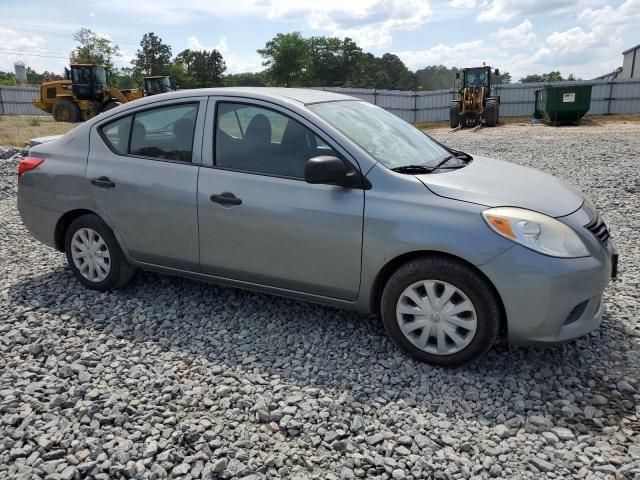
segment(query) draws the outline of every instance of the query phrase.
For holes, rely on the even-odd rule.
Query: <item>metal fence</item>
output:
[[[593,115],[610,114],[629,114],[640,113],[640,80],[601,80],[597,81],[585,81],[496,85],[494,95],[499,95],[501,100],[500,115],[509,117],[518,116],[530,116],[534,113],[535,91],[546,85],[570,86],[575,85],[593,85],[589,114]],[[449,105],[455,90],[417,91],[402,91],[332,87],[318,87],[318,89],[351,95],[377,105],[412,123],[422,122],[445,121],[449,119]]]
[[[608,114],[640,114],[640,80],[599,80],[595,81],[513,84],[497,85],[494,92],[501,97],[500,116],[531,116],[534,110],[534,91],[546,85],[561,85],[565,86],[587,84],[593,85],[589,114],[593,115]],[[357,97],[381,107],[412,123],[421,122],[446,121],[449,117],[449,104],[453,96],[454,90],[418,91],[402,91],[331,87],[316,87],[324,90],[338,92]],[[39,87],[16,87],[0,86],[0,114],[37,115],[48,115],[32,105],[32,101],[39,96]]]
[[[0,114],[17,115],[48,115],[47,113],[34,107],[32,101],[39,96],[39,87],[24,86],[0,86]]]

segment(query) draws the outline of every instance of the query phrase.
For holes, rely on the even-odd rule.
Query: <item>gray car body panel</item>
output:
[[[507,162],[480,156],[474,156],[474,160],[467,167],[450,172],[445,175],[419,175],[420,180],[432,191],[438,195],[445,197],[493,207],[506,206],[515,206],[532,210],[554,217],[567,215],[577,210],[583,204],[583,196],[555,177],[533,169]]]
[[[583,226],[593,218],[596,210],[581,195],[551,176],[503,162],[477,157],[466,168],[452,172],[419,176],[398,174],[377,163],[372,157],[305,106],[311,102],[357,100],[338,94],[312,90],[236,88],[181,91],[154,96],[117,107],[88,121],[60,138],[32,147],[32,153],[52,160],[24,174],[19,186],[18,199],[21,218],[35,237],[55,247],[54,232],[63,214],[79,209],[98,213],[114,231],[128,259],[137,267],[368,312],[376,311],[378,281],[385,266],[404,256],[431,251],[456,256],[481,271],[494,285],[504,305],[510,341],[521,343],[546,343],[576,338],[598,325],[601,311],[600,297],[609,279],[611,246],[604,247]],[[215,168],[213,154],[214,111],[217,100],[247,101],[281,111],[306,125],[360,169],[372,186],[369,190],[349,189]],[[121,115],[167,103],[200,101],[194,146],[194,162],[187,164],[117,155],[108,149],[96,129]],[[574,229],[589,248],[591,256],[577,259],[556,259],[536,253],[495,234],[485,223],[480,213],[489,206],[519,206],[554,216]],[[229,190],[244,200],[242,205],[229,208],[210,203],[209,196]],[[563,326],[564,320],[576,302],[589,301],[584,315],[574,324]],[[116,189],[107,192],[90,184],[91,178],[106,175],[116,182]]]

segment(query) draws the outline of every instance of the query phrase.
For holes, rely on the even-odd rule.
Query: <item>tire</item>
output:
[[[69,266],[76,277],[87,288],[100,291],[107,291],[119,288],[127,284],[135,272],[134,268],[128,263],[111,229],[97,215],[90,214],[80,216],[71,223],[65,233],[65,252]],[[89,242],[85,242],[82,238],[91,238],[96,246],[101,247],[94,250],[95,255],[87,255],[74,259],[74,255],[88,252],[83,248],[88,246]],[[95,263],[90,260],[96,257],[109,268],[95,268]],[[85,271],[84,264],[92,264],[95,275],[90,275],[91,269]]]
[[[102,110],[104,112],[108,111],[121,105],[121,103],[116,101],[108,101],[104,106]]]
[[[64,122],[75,123],[79,121],[81,116],[80,110],[76,104],[69,100],[58,100],[54,105],[52,110],[52,114],[56,122]]]
[[[411,261],[401,266],[387,281],[381,299],[381,315],[386,331],[398,346],[419,361],[442,366],[456,366],[478,359],[488,352],[498,336],[501,316],[500,302],[491,285],[480,273],[460,261],[442,256],[430,256]],[[447,291],[445,287],[455,291],[445,303],[443,311],[431,308],[432,304],[423,285],[430,285],[436,300],[444,301]],[[427,305],[422,311],[417,303],[411,304],[407,291],[419,294],[417,299]],[[446,315],[445,311],[450,305],[461,310],[454,315]],[[412,311],[416,309],[425,315],[421,316],[402,313],[407,307]],[[457,326],[452,326],[448,319],[453,318]],[[424,328],[418,328],[419,323],[426,324]],[[440,350],[440,342],[443,346],[441,353],[433,351]],[[469,326],[475,327],[473,333]],[[427,326],[429,330],[424,337]],[[458,342],[453,341],[454,335]]]
[[[485,121],[487,127],[494,127],[497,125],[498,117],[498,105],[496,99],[487,99],[485,109]]]
[[[450,127],[455,128],[460,125],[461,115],[461,105],[460,101],[455,100],[450,102]]]

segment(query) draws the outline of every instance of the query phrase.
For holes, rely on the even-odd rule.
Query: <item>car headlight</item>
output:
[[[528,248],[543,254],[556,257],[568,258],[585,257],[590,255],[584,243],[573,229],[553,218],[546,215],[525,209],[510,207],[489,208],[481,213],[491,229],[500,235],[516,242]]]

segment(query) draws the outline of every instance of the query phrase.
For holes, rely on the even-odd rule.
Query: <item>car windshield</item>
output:
[[[450,154],[449,152],[415,127],[396,116],[378,107],[363,101],[348,101],[328,102],[309,105],[310,109],[362,148],[376,160],[390,169],[411,165],[416,166],[434,167]]]

